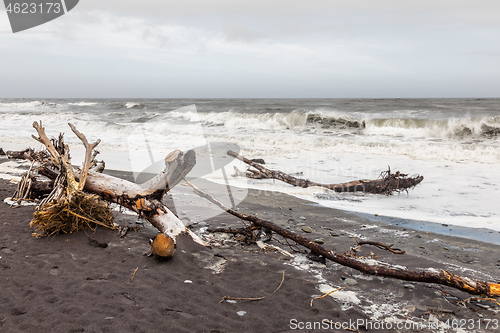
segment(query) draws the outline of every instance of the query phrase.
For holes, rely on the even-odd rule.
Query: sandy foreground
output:
[[[296,246],[289,247],[281,237],[275,236],[270,243],[293,253],[291,257],[272,251],[264,251],[255,245],[245,245],[227,235],[209,236],[206,227],[238,227],[243,225],[234,217],[225,212],[200,222],[195,218],[199,209],[211,209],[208,202],[191,194],[188,188],[180,187],[190,204],[189,208],[176,213],[197,232],[203,232],[217,242],[210,248],[196,244],[187,236],[178,237],[175,258],[164,263],[145,255],[149,248],[148,240],[157,233],[148,223],[143,223],[141,232],[130,232],[123,238],[119,238],[116,231],[102,229],[41,239],[34,238],[29,224],[34,207],[11,208],[2,201],[14,192],[15,184],[0,178],[0,332],[287,332],[291,331],[374,332],[495,332],[500,330],[500,307],[492,300],[459,302],[475,296],[447,287],[364,275],[352,269],[330,262],[324,264],[307,259],[304,249]],[[356,246],[355,238],[381,242],[405,250],[405,254],[399,255],[364,244],[358,255],[414,269],[426,268],[445,269],[456,274],[500,284],[500,246],[462,238],[442,235],[375,222],[347,212],[324,208],[285,194],[250,190],[245,200],[238,205],[238,211],[253,214],[296,231],[313,240],[324,241],[323,247],[343,253]],[[116,223],[136,227],[137,217],[117,212]],[[92,246],[89,237],[109,245],[105,248]],[[263,298],[258,300],[222,300],[226,296],[237,298]],[[340,287],[344,288],[320,299],[310,300]],[[211,184],[211,191],[223,190],[221,186]],[[312,232],[302,231],[306,227],[311,228]]]

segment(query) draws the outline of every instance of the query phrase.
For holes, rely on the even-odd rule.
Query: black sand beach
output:
[[[0,290],[0,332],[254,332],[323,331],[348,332],[352,329],[361,332],[459,332],[494,332],[500,325],[500,307],[492,301],[474,301],[464,304],[458,302],[473,296],[447,287],[363,275],[352,269],[329,262],[325,265],[305,259],[301,254],[294,259],[275,252],[262,251],[255,245],[242,245],[227,238],[221,247],[203,248],[186,236],[178,237],[177,253],[171,261],[161,262],[144,255],[148,250],[148,239],[157,233],[147,222],[141,232],[129,232],[125,238],[119,238],[116,232],[102,229],[41,239],[34,238],[29,223],[33,211],[32,207],[11,208],[3,202],[0,206]],[[356,245],[353,237],[391,244],[407,252],[401,256],[370,246],[363,246],[358,256],[374,256],[379,260],[415,269],[424,268],[446,269],[460,275],[496,283],[500,282],[500,246],[467,239],[402,228],[368,220],[356,215],[316,206],[297,198],[273,192],[259,192],[250,190],[249,195],[238,207],[239,211],[254,214],[301,233],[311,239],[324,238],[324,246],[341,253]],[[225,213],[205,221],[212,227],[240,225],[236,218]],[[317,287],[322,284],[345,289],[313,302],[311,307],[311,296],[324,294]],[[0,199],[10,196],[16,186],[0,179]],[[193,211],[181,212],[187,219],[200,206],[209,205],[199,198],[192,206]],[[220,301],[225,297],[267,297],[260,300]],[[136,219],[119,213],[115,222],[126,225]],[[90,244],[88,235],[109,245],[105,248],[95,247]],[[284,242],[276,237],[271,243],[291,252]],[[301,231],[306,226],[312,229],[311,234]],[[325,319],[335,323],[327,324]]]

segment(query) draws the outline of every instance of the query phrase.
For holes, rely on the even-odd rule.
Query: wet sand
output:
[[[255,245],[246,245],[226,235],[207,236],[220,241],[221,246],[201,247],[185,236],[178,237],[176,254],[171,261],[161,262],[144,255],[148,250],[148,241],[157,231],[145,222],[141,232],[130,232],[123,238],[118,237],[116,231],[101,229],[40,239],[31,236],[32,230],[29,226],[34,207],[11,208],[2,202],[0,211],[0,332],[268,332],[317,331],[350,332],[344,328],[324,323],[324,319],[343,324],[360,332],[434,332],[441,328],[445,332],[458,332],[457,326],[468,332],[494,332],[500,325],[500,307],[491,301],[472,302],[465,305],[456,302],[473,296],[448,287],[364,275],[352,269],[330,262],[325,265],[306,259],[304,249],[294,246],[290,247],[276,235],[270,243],[295,254],[293,258],[275,252],[263,251]],[[496,283],[500,283],[500,246],[473,240],[391,225],[346,212],[321,207],[281,193],[249,190],[247,197],[237,208],[242,212],[253,214],[298,232],[311,239],[323,240],[325,248],[344,253],[363,239],[393,244],[407,253],[398,255],[364,244],[357,256],[372,256],[379,260],[413,269],[426,268],[444,269],[460,275]],[[190,201],[189,208],[176,213],[198,233],[210,227],[243,225],[234,217],[225,213],[200,221],[195,218],[199,209],[214,209],[207,201],[191,194],[188,187],[178,186],[179,191],[172,195]],[[0,201],[12,194],[15,185],[0,179]],[[117,213],[116,223],[135,226],[136,217]],[[311,298],[337,287],[345,288],[321,299],[315,299],[311,307]],[[266,296],[260,300],[221,301],[225,295],[238,298]],[[89,236],[108,244],[107,248],[94,247],[89,242]],[[224,190],[222,186],[206,184],[212,193]],[[456,328],[447,327],[454,319]]]

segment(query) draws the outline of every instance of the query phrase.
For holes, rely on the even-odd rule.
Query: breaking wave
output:
[[[383,118],[367,120],[365,134],[378,135],[385,135],[411,137],[461,139],[479,137],[490,138],[500,135],[500,117],[484,117],[480,118],[452,118],[444,120],[421,119],[409,118]]]
[[[288,129],[303,130],[309,130],[314,129],[334,131],[336,130],[353,132],[357,134],[409,137],[449,139],[488,138],[500,136],[500,117],[456,118],[443,119],[405,118],[371,118],[365,115],[358,118],[345,114],[338,114],[328,115],[317,112],[306,112],[294,111],[286,113],[242,113],[230,111],[220,112],[190,112],[171,112],[170,116],[180,118],[190,122],[200,122],[207,126],[223,126],[227,128],[240,128],[270,130],[284,130]]]

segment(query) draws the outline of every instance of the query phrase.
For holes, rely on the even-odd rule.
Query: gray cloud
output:
[[[398,0],[359,1],[312,0],[236,1],[221,0],[150,1],[109,1],[84,0],[68,14],[40,28],[55,32],[51,34],[0,34],[0,47],[3,60],[11,65],[2,74],[8,85],[0,83],[3,94],[37,96],[80,96],[211,97],[299,97],[333,97],[478,96],[494,96],[500,83],[500,69],[497,65],[500,52],[500,22],[497,18],[500,2],[487,0],[469,1],[453,0],[407,2]],[[29,76],[29,80],[20,79],[17,68],[23,68],[23,76]],[[47,68],[51,68],[50,85],[43,84],[47,79]],[[0,14],[0,24],[6,29],[7,19]]]

